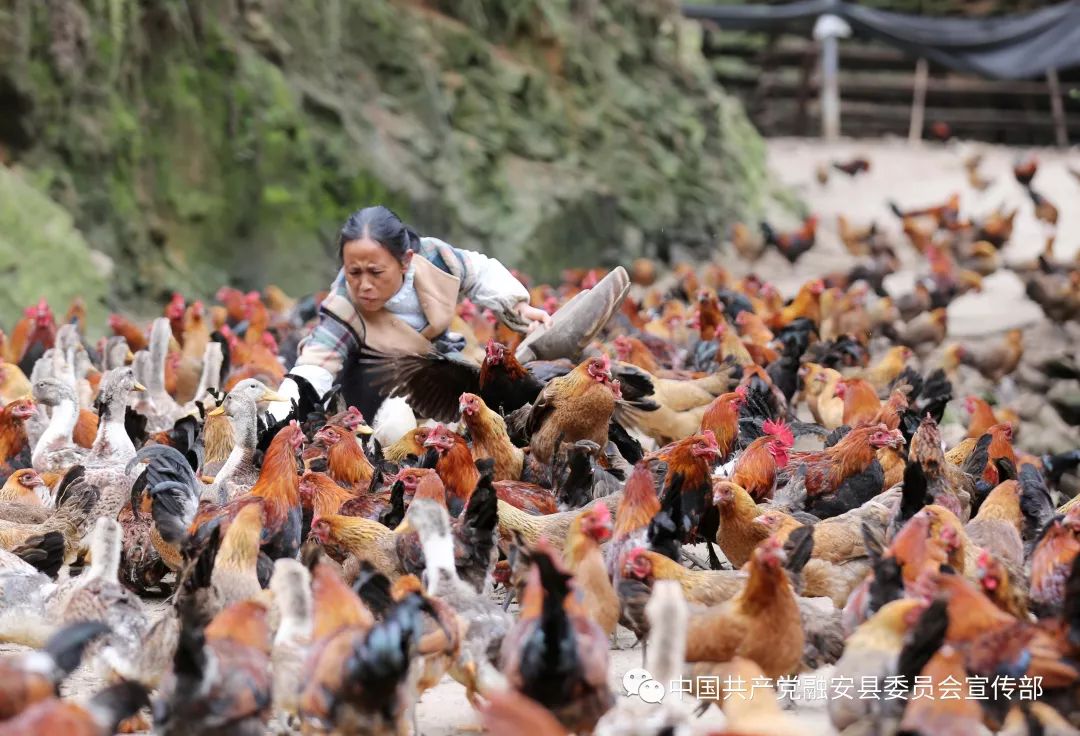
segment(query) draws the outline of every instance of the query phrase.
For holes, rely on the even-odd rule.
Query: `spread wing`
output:
[[[365,369],[371,387],[385,397],[404,397],[417,415],[441,422],[452,422],[459,418],[459,397],[464,392],[479,393],[479,376],[480,366],[460,353],[443,354],[434,352],[423,355],[388,355],[365,348],[359,358]]]

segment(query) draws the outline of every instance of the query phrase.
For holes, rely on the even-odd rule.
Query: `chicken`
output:
[[[163,734],[247,734],[262,733],[271,714],[272,678],[270,667],[271,637],[265,604],[257,601],[242,601],[225,608],[205,625],[190,611],[181,612],[182,628],[172,669],[163,682],[153,707],[155,730]]]
[[[872,616],[856,628],[847,639],[843,656],[837,661],[834,672],[836,677],[850,678],[851,682],[861,684],[865,678],[873,683],[873,691],[881,691],[887,678],[908,674],[899,672],[910,632],[927,606],[921,601],[912,597],[886,603]],[[899,721],[903,707],[903,701],[878,698],[829,698],[826,705],[833,725],[837,730],[843,731],[858,722],[868,725],[873,722],[884,724]],[[939,641],[930,645],[935,648]]]
[[[939,426],[929,417],[924,417],[912,438],[909,450],[909,460],[918,466],[918,475],[911,479],[905,473],[905,485],[919,479],[924,480],[926,485],[925,495],[934,503],[948,509],[960,519],[965,520],[969,518],[975,487],[975,475],[981,472],[986,462],[989,440],[981,440],[981,448],[962,468],[954,465],[942,451],[942,442]],[[972,473],[965,472],[965,467],[972,469]],[[973,442],[973,448],[980,445]]]
[[[355,434],[343,427],[327,424],[314,435],[314,442],[327,449],[327,474],[336,482],[357,492],[366,491],[374,474],[374,468],[357,442]],[[370,434],[371,430],[365,424],[361,432]]]
[[[395,533],[379,522],[357,517],[335,515],[314,517],[311,524],[311,536],[322,545],[333,558],[343,563],[350,554],[358,560],[369,562],[377,571],[392,579],[404,573],[397,551],[397,541]]]
[[[739,413],[741,406],[745,403],[746,389],[741,387],[734,391],[722,394],[711,401],[702,415],[698,431],[702,433],[711,431],[718,445],[721,460],[727,460],[734,448],[739,432]]]
[[[756,500],[763,500],[771,498],[776,488],[779,471],[786,467],[789,461],[788,452],[794,443],[794,438],[790,428],[782,422],[765,421],[762,427],[764,435],[751,442],[742,453],[735,458],[730,480],[742,488]]]
[[[903,371],[913,354],[910,348],[903,346],[893,346],[872,366],[863,371],[862,377],[871,384],[878,393],[884,392],[894,383]]]
[[[568,730],[575,732],[590,732],[600,718],[615,702],[608,684],[608,648],[605,633],[588,615],[576,597],[574,578],[563,571],[546,545],[531,552],[532,566],[524,595],[519,619],[503,640],[500,665],[511,687],[549,709]]]
[[[820,323],[821,318],[820,309],[820,300],[825,288],[824,282],[820,279],[816,279],[804,283],[790,303],[783,307],[781,311],[769,321],[769,326],[775,330],[791,323],[800,318],[807,318],[816,325]]]
[[[601,447],[606,444],[609,424],[621,393],[618,383],[612,378],[610,360],[605,356],[587,359],[567,375],[550,381],[522,417],[523,427],[530,438],[529,449],[533,458],[542,463],[551,463],[559,441],[573,443],[583,439],[592,441]]]
[[[1013,413],[1006,410],[1000,411],[1000,416],[996,415],[991,406],[982,398],[975,396],[969,396],[964,399],[964,409],[970,416],[968,427],[967,437],[977,439],[990,430],[993,425],[1007,421],[1012,427],[1015,435],[1019,430],[1019,419],[1008,416]]]
[[[56,512],[39,524],[17,524],[9,522],[0,522],[0,549],[13,550],[33,537],[59,532],[63,537],[64,561],[69,563],[75,560],[82,545],[82,539],[90,528],[91,514],[98,500],[99,490],[85,482],[85,471],[81,467],[73,469],[66,474],[56,493]]]
[[[887,333],[894,342],[917,350],[929,346],[935,346],[944,341],[947,331],[948,316],[945,308],[937,308],[930,311],[921,313],[904,324],[893,325]]]
[[[827,429],[835,429],[843,424],[844,401],[836,393],[836,388],[843,377],[839,371],[821,366],[812,362],[806,362],[799,370],[803,386],[803,394],[807,405],[816,421]]]
[[[299,717],[299,701],[303,680],[303,668],[312,643],[313,622],[313,603],[311,591],[311,574],[299,561],[284,558],[275,561],[269,587],[274,599],[274,608],[281,615],[272,643],[271,655],[273,702],[275,716],[281,724],[296,725]]]
[[[707,523],[707,514],[710,506],[711,486],[710,467],[720,453],[713,435],[707,433],[699,435],[692,435],[658,452],[657,457],[668,464],[660,496],[662,503],[674,493],[681,497],[682,528],[688,539],[695,535],[700,525]],[[714,535],[702,529],[707,539]]]
[[[1027,187],[1027,191],[1033,203],[1035,216],[1040,220],[1050,225],[1056,225],[1057,223],[1059,214],[1058,209],[1050,200],[1030,187]]]
[[[956,735],[989,736],[991,731],[983,725],[983,710],[978,701],[973,699],[967,685],[968,673],[961,652],[949,645],[938,650],[922,670],[920,674],[929,685],[930,692],[919,698],[912,698],[905,709],[900,725],[902,733]]]
[[[870,423],[876,418],[881,409],[881,403],[877,397],[877,392],[873,385],[864,380],[850,378],[842,380],[838,383],[835,391],[837,396],[844,401],[844,411],[842,424],[854,427],[863,424]]]
[[[507,433],[505,420],[498,414],[487,407],[479,396],[469,393],[463,393],[460,400],[460,410],[464,424],[468,428],[472,443],[472,455],[474,460],[490,459],[494,460],[494,480],[517,480],[521,478],[524,460],[524,452],[512,444]]]
[[[675,380],[648,375],[647,379],[653,384],[653,391],[648,397],[656,406],[651,404],[642,410],[629,406],[623,408],[620,415],[627,427],[637,430],[661,444],[670,443],[697,432],[707,408],[716,396],[728,388],[728,374],[726,369],[700,379],[686,380]],[[622,365],[619,370],[622,376],[628,370],[628,366]]]
[[[1032,610],[1039,616],[1051,615],[1061,610],[1065,600],[1066,582],[1075,560],[1080,552],[1080,509],[1072,510],[1063,517],[1057,517],[1050,523],[1030,554],[1030,598]]]
[[[784,712],[772,688],[758,688],[756,684],[768,680],[761,667],[752,660],[735,656],[731,661],[719,667],[708,667],[708,676],[719,678],[720,687],[715,696],[724,711],[725,719],[723,734],[729,736],[800,736],[806,732],[806,726],[797,716]],[[749,686],[750,694],[744,694]]]
[[[493,692],[481,708],[484,727],[489,733],[527,733],[531,736],[570,736],[568,732],[551,712],[534,700],[513,690]]]
[[[197,560],[181,582],[184,588],[207,588],[202,617],[209,620],[234,603],[257,598],[261,590],[257,570],[262,530],[262,507],[254,498],[241,508],[234,517],[222,521],[222,525],[212,530],[208,541],[204,547],[198,551]],[[209,578],[205,579],[205,571],[209,569]]]
[[[863,157],[857,157],[846,162],[832,162],[833,168],[846,174],[851,177],[870,171],[870,164],[869,160]]]
[[[746,584],[747,574],[741,571],[719,570],[691,570],[662,554],[642,548],[637,548],[630,551],[623,563],[621,572],[624,578],[638,580],[650,586],[657,580],[671,580],[679,583],[687,602],[708,606],[718,605],[731,599],[739,593]]]
[[[744,223],[736,222],[731,227],[729,237],[730,241],[736,252],[742,259],[753,262],[758,260],[764,252],[766,242],[764,236],[756,233]]]
[[[619,616],[619,604],[617,595],[607,571],[600,545],[609,540],[612,534],[612,514],[605,504],[597,504],[590,509],[578,515],[571,524],[563,552],[563,560],[568,570],[574,577],[583,595],[582,604],[587,615],[600,626],[601,630],[608,636],[613,635]]]
[[[1014,161],[1013,172],[1016,179],[1022,186],[1028,187],[1031,183],[1038,170],[1039,162],[1037,157],[1032,154]]]
[[[1026,592],[1021,586],[1022,581],[1017,579],[993,554],[983,549],[978,555],[974,575],[982,592],[1001,610],[1018,619],[1025,619],[1028,615],[1028,601]]]
[[[44,522],[52,511],[44,505],[42,497],[51,504],[52,500],[43,478],[31,469],[27,468],[13,472],[0,489],[0,521],[7,521],[22,524],[39,524]]]
[[[716,542],[725,556],[736,568],[740,568],[747,563],[757,545],[769,536],[769,529],[763,525],[753,523],[755,518],[763,513],[746,490],[731,481],[717,480],[713,487],[713,502],[719,511],[720,521]]]
[[[978,347],[960,344],[950,346],[952,353],[960,363],[972,366],[990,381],[996,382],[1015,371],[1023,355],[1023,330],[1013,329],[1006,332],[1003,340]]]
[[[790,263],[794,263],[815,244],[818,218],[812,215],[804,220],[800,228],[789,232],[778,232],[766,222],[761,222],[761,230],[767,245],[773,245]]]
[[[621,576],[621,566],[624,555],[632,549],[645,543],[647,530],[650,522],[660,509],[654,479],[645,462],[639,462],[634,468],[627,480],[615,512],[612,536],[606,551],[609,577],[617,581]]]
[[[1015,480],[1008,480],[1001,483],[990,492],[982,503],[976,516],[967,523],[964,529],[971,542],[994,555],[998,560],[1015,572],[1022,570],[1024,562],[1024,549],[1022,536],[1025,524],[1025,518],[1021,508],[1021,485]],[[975,571],[971,568],[965,568],[964,572],[969,574]]]
[[[996,248],[1001,248],[1009,241],[1012,235],[1015,219],[1019,211],[1017,207],[1006,213],[1003,208],[999,208],[990,213],[980,225],[976,235],[979,240],[988,242]]]
[[[691,615],[687,637],[687,662],[724,663],[737,656],[750,659],[760,666],[767,677],[775,678],[796,672],[803,654],[804,634],[799,607],[783,567],[786,557],[780,540],[770,538],[756,548],[748,565],[748,579],[745,586],[735,597],[723,604]]]
[[[261,549],[271,560],[283,557],[295,557],[299,549],[302,517],[298,475],[296,471],[296,454],[303,442],[304,434],[294,419],[274,436],[265,455],[258,480],[249,492],[222,506],[199,502],[200,486],[188,463],[175,449],[168,447],[143,448],[132,463],[148,458],[147,477],[147,491],[152,495],[152,509],[156,527],[165,544],[179,545],[192,536],[198,536],[200,527],[221,518],[231,518],[253,499],[262,506],[263,514]]]
[[[545,539],[555,551],[561,552],[565,545],[570,526],[578,514],[598,504],[607,505],[610,511],[614,514],[623,497],[623,493],[619,492],[596,499],[583,508],[538,516],[520,510],[499,498],[498,503],[498,522],[499,546],[505,553],[518,537],[529,547],[534,547],[541,539]]]
[[[447,507],[453,516],[459,515],[476,487],[481,474],[473,460],[471,452],[464,438],[442,425],[436,425],[423,443],[437,452],[436,472],[443,481],[447,492]],[[513,506],[534,514],[550,514],[557,510],[555,496],[550,490],[533,484],[517,481],[505,480],[494,483],[500,499]]]
[[[17,715],[36,702],[58,695],[61,683],[79,665],[85,649],[89,643],[109,629],[101,622],[81,622],[65,627],[52,636],[43,649],[0,659],[0,722]]]
[[[24,399],[30,395],[32,388],[30,381],[18,366],[12,363],[0,362],[0,401],[5,407]]]
[[[415,698],[416,653],[422,632],[421,609],[427,605],[422,596],[415,593],[409,595],[386,612],[381,621],[375,621],[371,613],[356,596],[321,565],[316,570],[316,581],[325,580],[325,585],[334,589],[332,604],[327,594],[315,593],[316,620],[313,651],[305,666],[305,683],[301,698],[301,719],[305,733],[338,733],[400,734],[408,732],[408,722]],[[336,610],[324,610],[333,604]]]
[[[83,705],[74,701],[51,698],[39,701],[15,717],[0,723],[0,736],[22,736],[30,734],[45,734],[62,733],[68,736],[109,736],[116,733],[121,722],[133,715],[148,703],[147,692],[141,685],[129,682],[120,682],[98,692]]]
[[[411,455],[417,458],[423,458],[426,451],[423,444],[432,429],[427,426],[421,426],[407,432],[393,444],[383,448],[383,454],[386,460],[396,463],[402,463]]]
[[[488,597],[477,595],[477,590],[458,577],[450,537],[450,521],[445,509],[432,501],[421,499],[414,502],[400,532],[415,531],[419,535],[425,558],[424,582],[427,595],[442,600],[462,622],[460,653],[449,674],[466,687],[467,699],[475,703],[476,694],[485,695],[505,687],[505,679],[496,668],[504,640],[511,627],[512,618]]]
[[[853,429],[834,445],[819,452],[793,453],[787,468],[789,477],[801,468],[805,468],[805,485],[807,496],[807,511],[822,518],[835,516],[859,505],[883,490],[883,476],[875,455],[876,449],[887,446],[902,447],[905,440],[899,430],[889,430],[883,425],[865,425]]]

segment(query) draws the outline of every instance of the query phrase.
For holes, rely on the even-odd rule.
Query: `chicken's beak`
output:
[[[261,402],[283,402],[288,403],[289,399],[280,395],[276,391],[270,390],[266,390],[261,396],[259,400]]]
[[[410,520],[406,516],[402,521],[394,530],[394,534],[406,534],[415,531],[411,524]]]
[[[135,354],[130,350],[128,350],[125,357],[126,362],[132,362],[135,358]]]
[[[209,412],[207,416],[211,417],[223,415],[225,411],[223,406],[219,406]]]
[[[137,392],[144,392],[147,390],[145,386],[138,382],[133,383],[133,390]]]

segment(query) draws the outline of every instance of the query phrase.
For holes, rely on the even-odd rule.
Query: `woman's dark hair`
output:
[[[420,238],[412,229],[405,225],[395,213],[385,206],[379,205],[361,209],[349,216],[341,229],[338,240],[339,262],[343,261],[343,250],[346,243],[366,237],[378,243],[399,261],[403,260],[408,249],[418,250]]]

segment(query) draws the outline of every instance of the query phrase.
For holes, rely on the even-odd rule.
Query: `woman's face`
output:
[[[354,303],[361,312],[375,312],[382,309],[387,300],[399,290],[403,283],[404,275],[412,256],[412,251],[407,251],[403,262],[399,262],[387,249],[372,239],[365,237],[345,243],[343,250],[343,264],[349,293]]]

